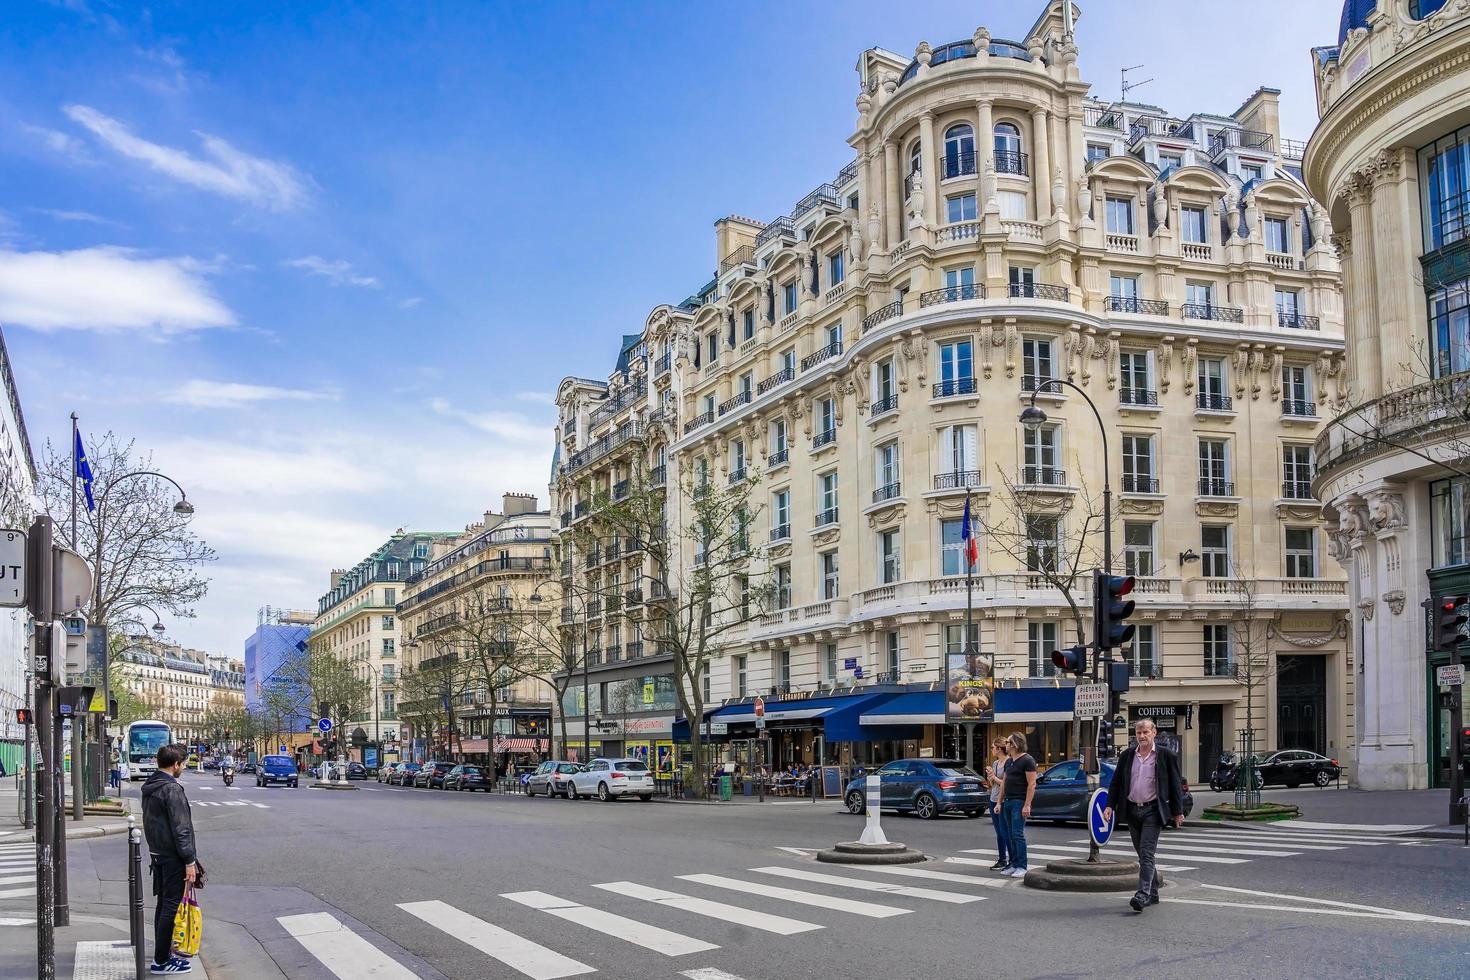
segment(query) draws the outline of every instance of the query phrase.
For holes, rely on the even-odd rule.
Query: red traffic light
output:
[[[1087,646],[1080,645],[1051,651],[1050,656],[1053,663],[1059,671],[1079,675],[1086,673],[1087,669]]]
[[[30,709],[26,708],[18,708],[16,711],[16,723],[22,725],[27,725],[32,724],[32,713]]]

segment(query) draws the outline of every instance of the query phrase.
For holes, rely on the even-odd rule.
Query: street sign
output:
[[[1465,676],[1465,666],[1461,664],[1438,666],[1436,672],[1437,683],[1441,686],[1463,686]]]
[[[724,722],[707,722],[707,732],[711,735],[724,735],[728,734],[728,723]]]
[[[1108,789],[1100,788],[1091,795],[1088,810],[1088,820],[1089,830],[1092,840],[1100,847],[1106,845],[1112,834],[1116,819],[1116,812],[1113,821],[1104,820],[1104,812],[1109,806]]]
[[[317,726],[322,733],[326,733],[332,731],[333,723],[329,718],[321,718],[319,721]]]
[[[67,548],[54,545],[53,572],[53,609],[58,613],[68,613],[86,608],[92,599],[93,581],[90,567],[82,556]]]
[[[279,752],[283,754],[288,751],[286,744],[279,744]]]
[[[765,718],[763,717],[757,717],[755,723],[757,730],[764,730],[766,726]]]
[[[27,565],[27,537],[25,531],[17,529],[0,529],[0,607],[18,607],[26,605]]]
[[[1102,718],[1107,712],[1109,690],[1107,684],[1085,684],[1075,687],[1075,713],[1078,718]]]

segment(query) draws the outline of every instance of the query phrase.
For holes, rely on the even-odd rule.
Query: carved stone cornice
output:
[[[896,526],[902,522],[906,508],[906,502],[902,500],[895,500],[884,506],[870,511],[867,515],[867,522],[870,529],[886,528],[891,525]]]

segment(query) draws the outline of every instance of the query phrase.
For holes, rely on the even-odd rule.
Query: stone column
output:
[[[940,162],[936,154],[935,139],[934,115],[926,110],[920,118],[921,166],[921,183],[925,197],[924,204],[924,220],[931,229],[937,226],[937,191]]]
[[[893,137],[884,142],[883,147],[884,160],[883,167],[884,200],[885,218],[885,248],[890,251],[901,241],[902,201],[901,175],[897,141]]]
[[[977,101],[976,160],[976,185],[977,217],[984,213],[989,203],[986,182],[986,175],[994,170],[993,102],[988,99],[982,99]]]
[[[1373,162],[1375,171],[1372,210],[1377,308],[1377,341],[1384,351],[1402,352],[1414,351],[1423,339],[1416,331],[1415,323],[1423,308],[1424,296],[1418,281],[1420,269],[1412,247],[1404,247],[1410,238],[1418,236],[1417,211],[1419,204],[1413,177],[1415,167],[1412,157],[1406,162],[1403,155],[1411,152],[1401,148],[1380,153]],[[1388,388],[1406,387],[1422,380],[1412,359],[1397,355],[1380,360],[1381,383]]]
[[[1048,113],[1045,108],[1038,107],[1032,110],[1032,131],[1033,147],[1031,177],[1036,204],[1036,220],[1043,223],[1051,219],[1051,175],[1050,156],[1048,150],[1049,136]]]
[[[1345,312],[1351,364],[1353,371],[1353,391],[1356,399],[1367,400],[1383,394],[1379,334],[1374,231],[1373,224],[1373,192],[1371,179],[1366,173],[1356,172],[1349,179],[1345,188],[1350,210],[1350,232],[1353,245],[1345,279],[1352,284],[1350,291],[1351,305]]]

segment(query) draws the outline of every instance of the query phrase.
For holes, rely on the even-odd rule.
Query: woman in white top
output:
[[[997,840],[998,859],[991,870],[1002,870],[1008,867],[1010,854],[1009,838],[1005,823],[1002,819],[999,799],[1005,775],[1005,769],[1008,757],[1005,740],[997,737],[992,743],[993,759],[987,771],[987,776],[991,805],[990,813]]]

